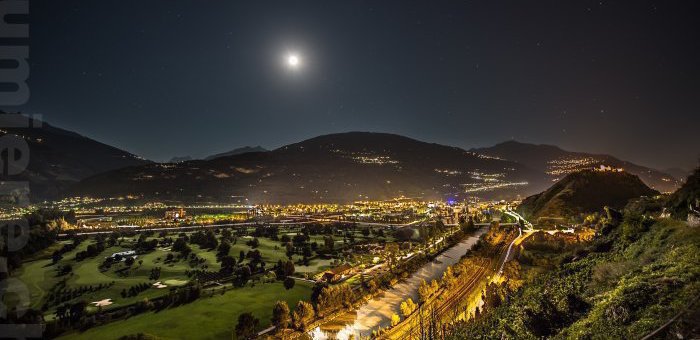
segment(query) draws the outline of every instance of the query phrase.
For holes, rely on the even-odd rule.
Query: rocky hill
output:
[[[585,170],[569,174],[545,191],[527,198],[521,204],[518,209],[525,217],[535,221],[540,218],[568,218],[579,214],[600,211],[606,206],[618,209],[623,208],[630,199],[645,196],[657,195],[658,191],[652,189],[645,185],[637,176],[627,172]]]
[[[669,196],[667,203],[667,207],[674,217],[685,220],[687,217],[690,210],[700,211],[700,168],[696,168],[692,175],[689,176],[681,188]]]

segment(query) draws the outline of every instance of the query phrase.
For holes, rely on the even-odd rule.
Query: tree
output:
[[[312,295],[312,301],[316,302],[317,306],[317,311],[320,313],[331,312],[342,307],[350,307],[355,299],[354,293],[348,284],[339,284],[341,285],[325,286],[314,286],[315,291]]]
[[[255,250],[251,250],[247,253],[246,257],[250,259],[252,263],[256,263],[262,261],[262,255],[260,251],[256,249]]]
[[[277,301],[273,309],[273,313],[271,321],[274,326],[279,330],[286,329],[289,325],[291,321],[290,314],[290,309],[285,301]]]
[[[208,249],[214,249],[217,247],[218,243],[216,236],[213,231],[209,230],[206,234],[203,246]]]
[[[221,257],[221,265],[222,269],[224,269],[228,271],[232,270],[236,264],[236,260],[231,256],[230,255],[226,255],[226,256]]]
[[[254,249],[258,247],[259,246],[259,242],[258,238],[254,238],[250,240],[246,243],[249,246]]]
[[[386,243],[385,250],[387,262],[388,265],[390,270],[393,270],[394,267],[397,262],[397,256],[399,251],[399,247],[397,243],[392,242],[387,244]]]
[[[331,252],[334,250],[334,241],[333,237],[329,235],[324,237],[324,244],[326,251],[330,253]]]
[[[432,280],[430,285],[431,289],[431,294],[437,292],[439,289],[439,285],[437,281],[436,280]]]
[[[304,331],[306,327],[315,317],[315,313],[312,305],[305,301],[299,301],[297,305],[293,314],[293,321],[294,327],[301,331]]]
[[[238,286],[243,286],[248,280],[252,274],[250,267],[246,265],[245,265],[238,268],[237,272]]]
[[[410,297],[407,300],[401,303],[400,308],[401,312],[405,318],[406,318],[416,310],[417,306]]]
[[[235,333],[238,339],[252,339],[257,335],[255,330],[259,324],[259,320],[250,313],[246,312],[238,316],[238,322],[235,328]]]
[[[231,247],[229,242],[224,240],[224,241],[221,242],[218,247],[217,254],[218,257],[223,257],[228,255],[230,251]]]
[[[392,327],[397,325],[400,321],[401,320],[399,315],[395,314],[393,314],[391,318],[391,325]]]
[[[133,265],[135,261],[133,257],[130,256],[125,259],[125,265],[129,267]]]
[[[455,280],[456,280],[451,266],[448,266],[443,274],[442,281],[442,282],[447,289],[451,288],[454,286]]]
[[[366,287],[369,292],[373,293],[378,289],[378,285],[374,279],[371,279],[366,282]]]
[[[85,311],[87,306],[87,302],[81,300],[70,306],[69,311],[70,319],[72,323],[76,323],[77,322],[82,318],[85,313]]]
[[[307,244],[303,246],[303,256],[306,257],[310,257],[312,256],[312,252],[311,248],[309,244]]]
[[[295,284],[295,280],[293,278],[289,277],[286,277],[283,283],[285,288],[288,290],[293,288]]]
[[[407,227],[405,228],[401,228],[395,231],[394,234],[395,238],[400,241],[404,242],[409,241],[411,240],[414,234],[414,229]]]
[[[52,263],[54,264],[58,262],[62,257],[61,253],[58,251],[54,251],[54,253],[52,255]]]
[[[65,275],[71,272],[72,272],[72,266],[69,264],[65,264],[67,265],[62,266],[60,271],[60,275]]]
[[[291,261],[287,261],[284,263],[284,267],[283,271],[285,276],[289,276],[294,274],[295,270],[294,263],[290,260]]]
[[[436,292],[439,288],[439,286],[436,280],[432,280],[430,284],[429,284],[424,280],[422,280],[421,284],[420,284],[418,292],[419,292],[419,298],[421,302],[426,302],[430,296]]]
[[[228,229],[223,229],[221,233],[222,239],[226,240],[230,240],[232,236],[232,234],[230,230]]]
[[[173,251],[178,252],[183,252],[183,250],[187,247],[188,247],[186,242],[184,238],[178,238],[173,244],[172,249]]]

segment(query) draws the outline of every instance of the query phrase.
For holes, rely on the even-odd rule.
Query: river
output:
[[[408,298],[412,298],[414,302],[418,302],[418,289],[422,281],[430,282],[431,280],[440,278],[447,267],[457,263],[464,254],[475,245],[481,235],[486,232],[488,228],[482,228],[454,246],[440,254],[434,261],[427,263],[415,272],[411,277],[396,284],[390,289],[352,312],[345,313],[308,333],[313,339],[320,340],[336,338],[342,340],[349,339],[352,335],[356,339],[369,336],[371,332],[379,327],[385,328],[390,325],[392,314],[400,314],[400,304]]]

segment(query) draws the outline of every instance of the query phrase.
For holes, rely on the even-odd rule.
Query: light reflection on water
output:
[[[486,232],[486,228],[482,228],[473,235],[439,255],[435,261],[425,264],[409,278],[397,284],[377,298],[370,301],[355,311],[337,318],[309,332],[310,337],[317,340],[334,339],[346,340],[352,337],[356,339],[370,336],[372,331],[380,327],[384,328],[390,325],[392,315],[400,312],[399,305],[409,297],[418,302],[418,289],[422,280],[429,281],[440,278],[447,267],[454,264],[477,242],[480,235]]]

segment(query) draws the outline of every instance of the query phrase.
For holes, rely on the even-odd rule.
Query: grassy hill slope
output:
[[[608,235],[600,238],[587,247],[571,253],[559,254],[560,264],[554,269],[537,276],[517,291],[509,293],[505,304],[482,313],[481,317],[464,324],[453,333],[453,338],[491,339],[496,338],[516,339],[555,338],[565,339],[626,338],[639,338],[651,332],[673,317],[700,293],[700,229],[687,227],[683,222],[667,219],[655,221],[634,217],[627,217],[625,221]]]
[[[484,311],[474,320],[458,325],[450,337],[456,339],[533,339],[542,338],[565,339],[626,339],[641,338],[658,330],[657,337],[694,338],[699,336],[696,319],[700,311],[700,228],[689,227],[684,220],[648,217],[655,214],[639,209],[645,205],[636,205],[635,209],[626,208],[622,221],[613,210],[598,225],[598,235],[591,242],[581,242],[567,248],[556,247],[555,242],[524,242],[508,266],[511,270],[507,281],[496,289],[498,299],[488,299]],[[672,196],[686,197],[688,193],[697,193],[700,188],[699,182],[690,178],[689,185]],[[658,204],[663,203],[663,199],[657,198]],[[485,296],[495,296],[487,291]]]
[[[624,207],[630,199],[642,196],[658,195],[658,192],[649,188],[636,176],[626,172],[603,172],[587,170],[570,174],[542,193],[531,196],[525,199],[518,209],[527,217],[534,219],[542,217],[562,217],[567,218],[579,214],[601,211],[604,206],[620,209]]]

